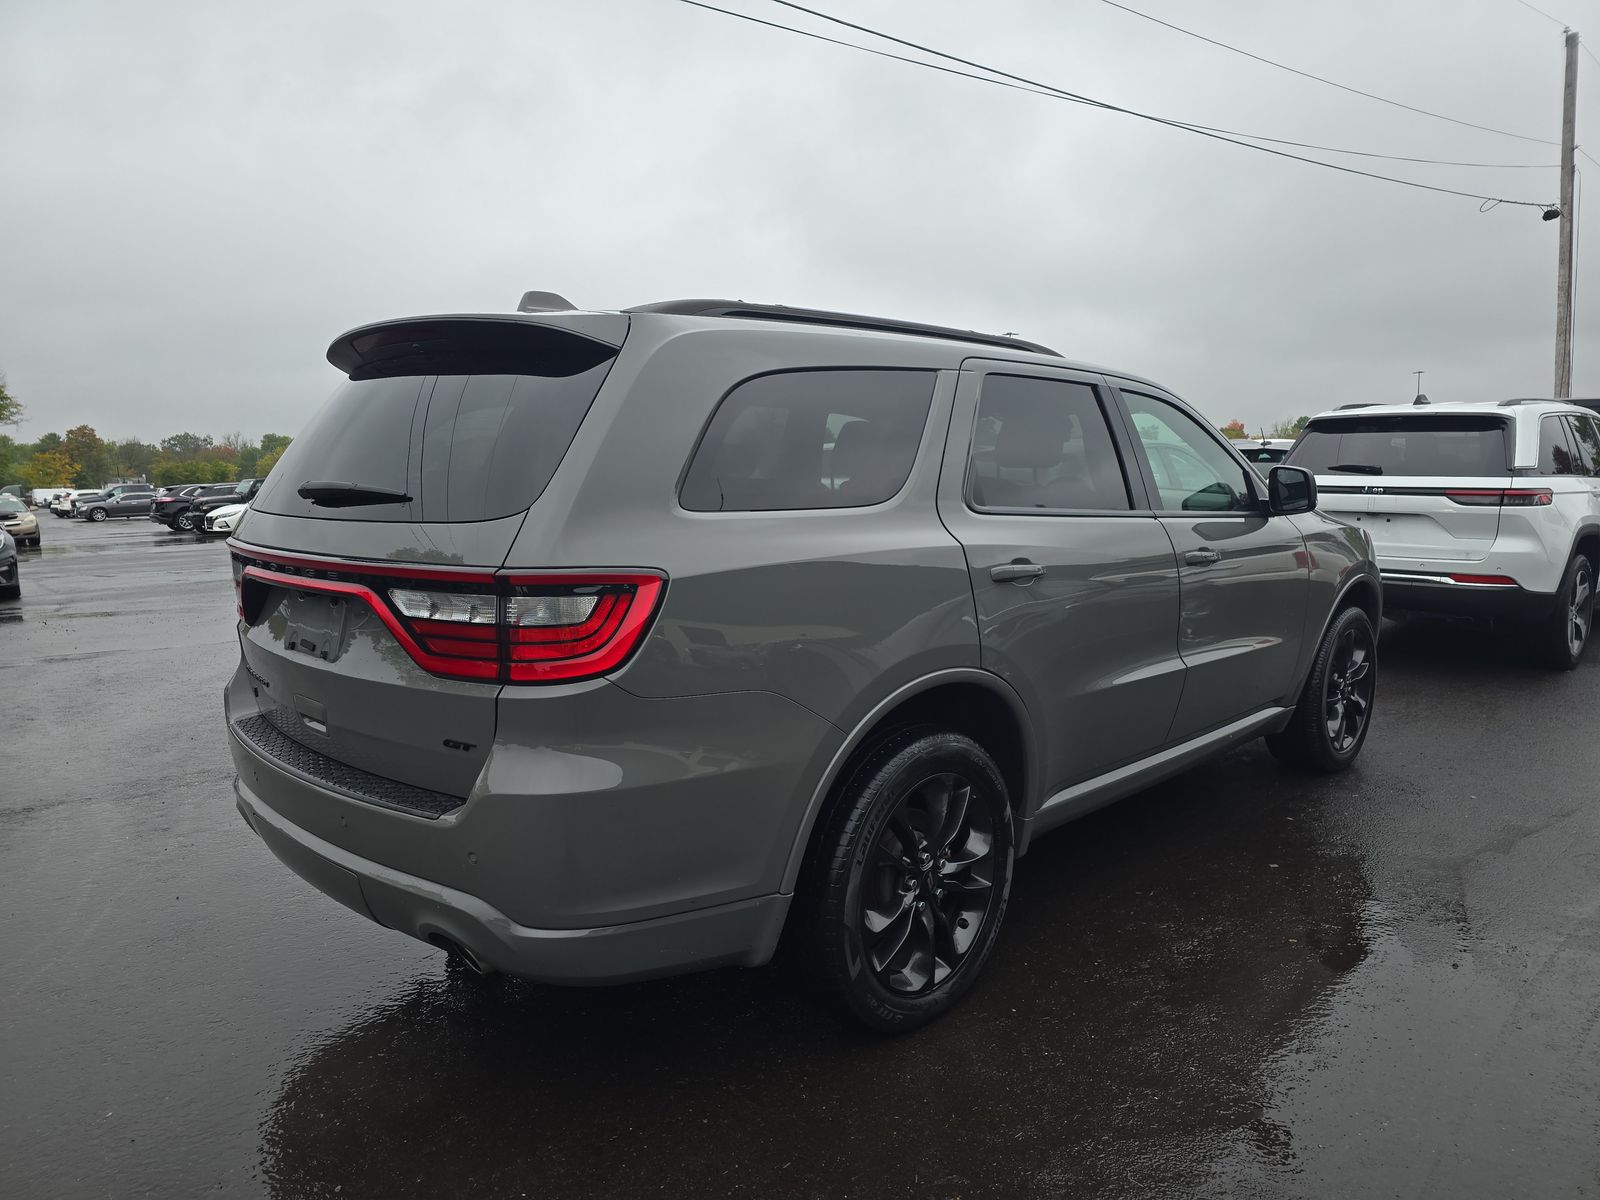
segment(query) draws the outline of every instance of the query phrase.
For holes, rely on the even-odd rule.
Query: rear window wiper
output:
[[[1334,472],[1357,473],[1371,475],[1383,475],[1383,469],[1379,465],[1351,463],[1343,463],[1330,466],[1328,470]]]
[[[306,481],[297,490],[298,495],[316,505],[326,507],[352,507],[409,503],[413,498],[408,494],[388,489],[348,482],[330,481]]]

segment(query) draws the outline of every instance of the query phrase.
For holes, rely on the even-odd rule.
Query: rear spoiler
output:
[[[327,361],[352,379],[450,373],[568,375],[581,372],[615,357],[628,333],[629,317],[617,313],[539,313],[424,316],[391,320],[358,327],[338,336],[327,349]]]

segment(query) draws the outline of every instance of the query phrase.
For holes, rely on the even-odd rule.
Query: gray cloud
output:
[[[1263,424],[1345,401],[1403,398],[1418,367],[1436,398],[1549,393],[1556,229],[1536,214],[1346,177],[1083,108],[968,82],[774,33],[660,0],[235,5],[170,2],[159,6],[59,1],[0,7],[0,229],[0,366],[30,410],[23,437],[85,421],[112,437],[296,430],[336,380],[320,354],[335,333],[366,320],[415,312],[507,309],[524,288],[550,288],[597,307],[709,294],[869,311],[1025,334],[1081,358],[1155,376],[1218,419]],[[1555,150],[1419,118],[1272,71],[1091,2],[830,0],[826,7],[969,56],[1149,111],[1271,135],[1397,153],[1498,162],[1555,162]],[[1249,2],[1146,0],[1148,10],[1326,75],[1483,123],[1554,137],[1559,125],[1560,31],[1507,0],[1428,0],[1404,8],[1363,0],[1329,9]],[[1375,169],[1471,190],[1546,201],[1556,194],[1555,172],[1383,166]],[[1580,294],[1576,392],[1600,395],[1599,291]],[[1579,130],[1600,117],[1600,70],[1584,57]],[[804,19],[758,0],[727,2],[785,22]]]

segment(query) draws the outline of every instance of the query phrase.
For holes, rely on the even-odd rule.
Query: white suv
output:
[[[1600,418],[1570,403],[1544,400],[1509,400],[1493,404],[1475,403],[1347,406],[1312,419],[1286,461],[1314,472],[1318,482],[1319,509],[1359,525],[1371,534],[1383,580],[1385,610],[1414,610],[1517,619],[1533,625],[1542,655],[1556,666],[1571,670],[1581,657],[1592,624],[1596,570],[1600,563]]]

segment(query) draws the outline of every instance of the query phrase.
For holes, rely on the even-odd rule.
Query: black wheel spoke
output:
[[[984,927],[994,903],[995,837],[993,798],[962,774],[947,772],[925,777],[905,790],[878,835],[859,882],[862,947],[874,975],[885,988],[902,995],[919,995],[938,987],[958,970]]]

